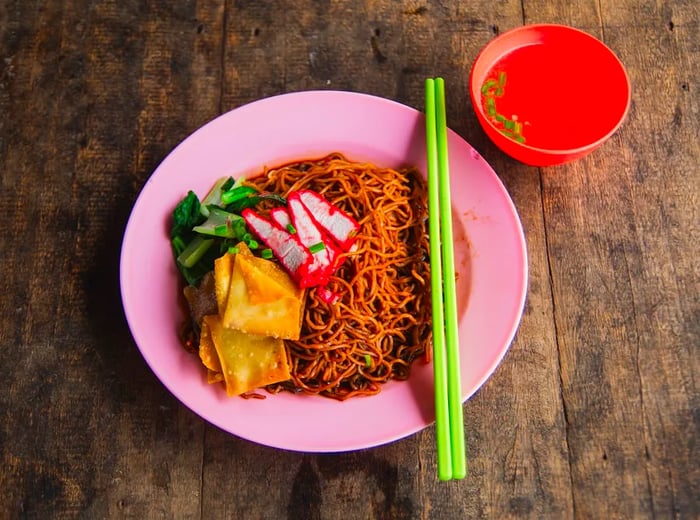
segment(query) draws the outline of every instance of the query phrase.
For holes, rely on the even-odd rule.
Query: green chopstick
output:
[[[461,388],[461,376],[459,354],[458,323],[455,283],[455,275],[447,135],[444,79],[440,78],[428,78],[425,83],[426,107],[426,134],[428,177],[429,220],[433,330],[433,347],[438,475],[439,480],[463,479],[467,471]]]
[[[440,208],[444,295],[445,305],[445,319],[448,383],[448,396],[453,479],[460,479],[466,477],[466,454],[462,399],[457,306],[456,299],[456,278],[454,254],[454,241],[452,223],[449,167],[444,80],[437,77],[436,82],[438,142],[440,173]]]
[[[435,403],[435,430],[437,449],[437,460],[438,476],[440,480],[450,480],[452,476],[452,465],[451,444],[449,428],[449,409],[447,391],[447,364],[445,346],[444,311],[443,307],[442,268],[440,244],[439,187],[439,169],[437,135],[437,121],[434,79],[427,79],[425,83],[427,161],[428,169],[429,246],[431,270],[431,285],[434,383]]]

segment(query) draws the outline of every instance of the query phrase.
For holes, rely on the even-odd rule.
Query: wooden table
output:
[[[698,391],[700,332],[699,134],[700,4],[692,0],[660,2],[531,0],[515,1],[336,1],[0,0],[0,243],[0,518],[233,518],[237,519],[676,518],[700,517],[700,403]],[[421,108],[424,77],[439,75],[447,79],[449,124],[488,160],[508,188],[524,224],[529,254],[530,282],[524,318],[512,347],[492,378],[464,406],[470,473],[466,480],[444,483],[436,479],[434,428],[369,451],[322,455],[279,451],[236,438],[204,422],[167,392],[143,362],[123,318],[118,285],[118,259],[125,222],[137,194],[157,165],[184,137],[219,114],[256,99],[280,93],[312,89],[359,90]],[[563,167],[535,168],[520,164],[498,152],[479,128],[467,95],[468,70],[479,49],[501,31],[536,21],[562,23],[581,28],[604,40],[626,64],[634,88],[628,121],[610,141],[589,157]]]

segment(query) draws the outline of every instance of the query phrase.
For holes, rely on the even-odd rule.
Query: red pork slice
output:
[[[315,285],[325,285],[333,273],[337,256],[341,253],[317,224],[307,208],[300,199],[297,191],[288,196],[288,210],[294,227],[301,243],[311,251],[313,259],[309,267],[308,275],[314,279],[309,281]]]
[[[302,282],[307,276],[308,268],[312,261],[312,255],[301,243],[296,234],[292,234],[248,208],[247,207],[241,214],[250,229],[266,246],[270,248],[275,256],[295,280],[303,287]]]
[[[289,227],[292,223],[289,213],[285,208],[281,207],[277,207],[270,210],[270,218],[282,228],[289,231]]]
[[[322,286],[317,288],[317,293],[320,299],[325,303],[332,305],[339,301],[342,295],[338,293],[331,290],[326,286]]]
[[[336,206],[332,204],[316,192],[308,190],[301,190],[294,193],[309,211],[320,228],[324,230],[340,247],[344,251],[351,251],[360,227],[356,220]]]

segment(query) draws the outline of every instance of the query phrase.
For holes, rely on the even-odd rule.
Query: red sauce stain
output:
[[[475,221],[479,220],[479,216],[475,213],[470,210],[466,210],[462,215],[466,220]]]

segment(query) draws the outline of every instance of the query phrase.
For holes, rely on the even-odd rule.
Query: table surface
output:
[[[700,514],[698,351],[700,345],[699,182],[699,4],[693,0],[600,2],[593,0],[451,1],[337,1],[0,0],[0,200],[2,259],[0,277],[0,518],[285,518],[296,519],[437,518],[698,518]],[[482,154],[506,185],[523,222],[529,255],[530,285],[522,323],[508,354],[486,384],[464,406],[470,473],[463,481],[437,481],[433,427],[394,443],[366,451],[319,455],[275,450],[229,435],[203,421],[166,391],[141,358],[123,317],[118,284],[118,259],[124,227],[135,198],[157,165],[182,139],[215,116],[253,100],[285,92],[327,88],[366,92],[422,108],[424,78],[441,75],[447,80],[449,125]],[[592,155],[568,165],[543,168],[524,166],[497,151],[479,128],[467,94],[467,72],[479,49],[506,29],[537,22],[562,23],[583,29],[606,42],[625,63],[634,89],[630,117],[612,139]]]

